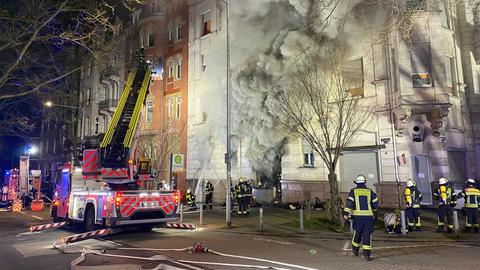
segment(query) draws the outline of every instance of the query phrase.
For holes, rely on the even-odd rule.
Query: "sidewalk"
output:
[[[349,232],[338,232],[323,230],[316,230],[305,228],[304,232],[300,232],[300,228],[292,224],[298,224],[299,218],[299,210],[294,210],[278,208],[264,208],[264,223],[262,232],[259,231],[259,212],[258,208],[252,208],[252,211],[248,217],[241,217],[236,214],[232,213],[232,228],[227,229],[225,219],[225,208],[218,207],[213,210],[205,210],[203,213],[203,225],[199,225],[199,214],[198,210],[194,212],[184,212],[183,223],[193,223],[198,225],[197,227],[203,230],[220,231],[243,234],[252,234],[289,237],[319,238],[338,239],[351,239]],[[436,228],[436,211],[427,209],[422,211],[422,217],[423,231],[409,233],[405,236],[394,234],[388,234],[382,229],[375,229],[375,239],[380,240],[384,239],[389,240],[416,242],[423,242],[480,241],[480,234],[469,233],[469,234],[459,232],[457,239],[454,234],[440,233],[433,232]],[[326,218],[326,211],[319,211],[311,210],[311,218]],[[379,212],[379,219],[383,218],[383,213],[388,212],[384,210]],[[307,220],[307,214],[304,210],[304,219]],[[459,214],[459,222],[464,218]],[[460,229],[462,229],[463,222],[460,222]],[[383,219],[376,222],[383,223]]]

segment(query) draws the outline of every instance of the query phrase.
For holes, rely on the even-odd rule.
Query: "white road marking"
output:
[[[293,244],[293,243],[286,241],[281,241],[272,239],[264,238],[253,238],[253,240],[260,241],[270,242],[283,245],[289,245]]]
[[[350,241],[348,240],[346,240],[342,249],[344,251],[348,251],[350,243]]]
[[[39,217],[35,215],[31,215],[32,217],[39,220],[43,220],[43,218],[41,217]]]

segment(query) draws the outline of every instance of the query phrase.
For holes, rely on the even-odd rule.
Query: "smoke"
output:
[[[274,84],[287,76],[291,65],[304,53],[310,50],[315,50],[320,63],[327,53],[324,48],[328,46],[344,46],[348,51],[358,46],[358,42],[365,33],[363,26],[365,8],[360,8],[364,1],[360,0],[343,1],[331,0],[275,0],[265,1],[247,1],[248,5],[242,3],[242,9],[233,9],[240,22],[239,27],[234,29],[235,36],[232,42],[238,46],[246,49],[241,50],[242,55],[237,57],[236,63],[241,64],[234,69],[233,86],[233,132],[237,138],[249,138],[250,143],[247,152],[247,157],[255,170],[270,175],[275,157],[283,154],[287,133],[274,119],[269,108],[275,103],[276,95],[274,89]]]

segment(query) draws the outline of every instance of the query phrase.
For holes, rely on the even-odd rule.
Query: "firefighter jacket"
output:
[[[236,192],[237,198],[241,198],[247,196],[247,187],[246,183],[239,183],[236,187]]]
[[[456,204],[456,197],[454,193],[453,194],[453,189],[448,185],[440,185],[434,193],[434,198],[438,201],[440,206],[445,205],[455,206]]]
[[[464,198],[465,202],[465,204],[464,204],[466,208],[471,208],[478,209],[480,204],[480,190],[472,186],[473,187],[467,187],[462,190],[463,191],[458,194],[458,198]]]
[[[423,197],[420,191],[419,191],[414,187],[406,187],[404,191],[405,201],[406,199],[406,204],[408,208],[412,207],[413,208],[420,208],[420,202],[422,201]]]
[[[246,196],[251,197],[252,195],[252,187],[251,185],[247,183],[246,186]]]
[[[352,189],[349,194],[347,199],[346,206],[344,210],[347,214],[351,214],[353,216],[373,216],[373,212],[378,209],[378,199],[376,193],[374,192],[363,184],[359,184],[357,187]]]
[[[236,191],[237,187],[238,186],[231,186],[230,190],[231,194],[231,197],[232,199],[236,197],[237,193]]]
[[[208,181],[207,181],[205,190],[205,194],[208,195],[212,194],[214,190],[214,187],[212,183]]]
[[[191,204],[195,202],[196,197],[195,195],[191,193],[187,193],[185,197],[187,202],[187,204]]]

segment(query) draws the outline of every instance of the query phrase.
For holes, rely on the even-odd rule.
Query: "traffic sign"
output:
[[[172,170],[174,172],[180,172],[184,170],[184,155],[182,154],[172,154],[171,158]]]

